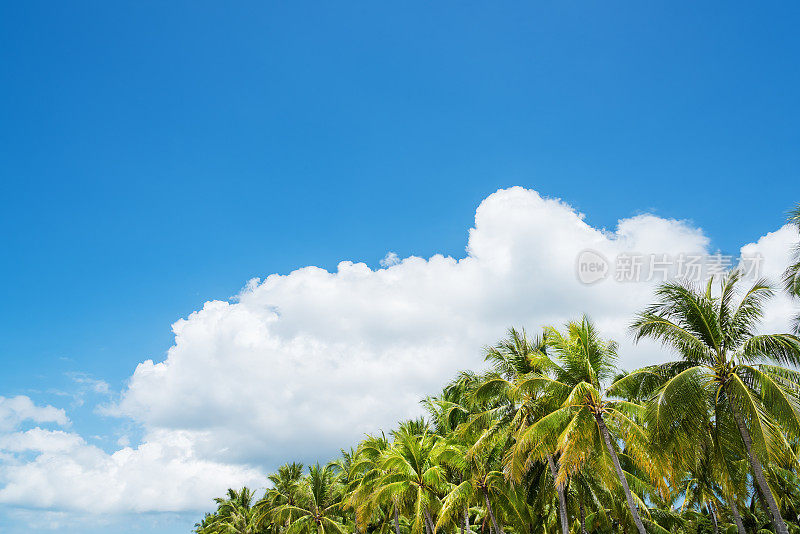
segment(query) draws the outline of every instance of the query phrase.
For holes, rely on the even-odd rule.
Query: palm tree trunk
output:
[[[579,500],[580,514],[580,526],[582,534],[588,534],[586,529],[585,520],[585,512],[582,492]]]
[[[395,534],[400,534],[399,518],[399,514],[397,505],[395,502],[393,506],[394,512],[393,511],[394,518]]]
[[[466,531],[466,534],[471,534],[469,520],[469,509],[467,505],[465,503],[464,510],[464,519],[463,523],[462,532]]]
[[[460,528],[461,534],[465,534],[466,519],[466,517],[464,522],[460,522]],[[459,484],[463,483],[464,476],[462,472],[459,475]],[[468,534],[468,527],[467,529],[467,534]],[[465,506],[465,511],[466,509],[466,504]]]
[[[607,427],[604,422],[603,418],[601,414],[597,414],[596,419],[602,435],[604,439],[606,447],[609,453],[621,484],[625,493],[628,506],[637,528],[640,534],[647,534],[638,512],[638,509],[634,502],[627,480],[621,466]]]
[[[558,473],[552,456],[548,454],[547,457],[548,465],[552,474],[559,501],[559,510],[562,534],[569,534],[569,527],[564,488],[556,483]]]
[[[714,534],[719,534],[719,529],[718,525],[717,516],[715,512],[715,510],[711,504],[709,502],[708,509],[711,516]]]
[[[733,518],[735,523],[737,527],[738,534],[746,534],[742,519],[738,509],[738,506],[734,498],[730,498],[730,505]]]
[[[435,534],[435,525],[433,521],[427,508],[424,508],[423,512],[426,523],[427,528],[428,527],[430,534]]]
[[[491,506],[487,490],[484,488],[482,488],[482,492],[484,496],[487,512],[490,518],[495,534],[504,534],[503,528],[499,526],[497,522]]]
[[[759,460],[752,451],[752,439],[744,421],[736,409],[732,409],[732,411],[747,451],[753,473],[763,496],[767,502],[772,519],[774,525],[778,534],[788,534],[788,529],[781,515],[773,495],[764,475],[762,466]]]

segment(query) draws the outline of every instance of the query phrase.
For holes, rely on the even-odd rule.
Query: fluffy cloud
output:
[[[592,227],[567,204],[518,187],[492,194],[479,206],[464,257],[394,258],[375,271],[362,263],[342,262],[334,273],[313,266],[251,282],[232,302],[214,301],[173,326],[175,342],[164,362],[145,361],[137,368],[116,410],[143,423],[148,428],[178,429],[204,434],[198,445],[203,454],[220,461],[253,463],[269,467],[289,458],[323,458],[357,441],[363,433],[391,427],[397,420],[419,413],[418,399],[436,390],[459,369],[481,367],[481,346],[501,336],[510,324],[535,329],[587,313],[596,319],[607,335],[622,341],[622,365],[629,368],[666,358],[662,351],[650,345],[631,346],[625,330],[633,312],[649,302],[655,281],[623,284],[610,279],[586,286],[576,278],[576,257],[587,248],[610,260],[622,254],[667,254],[671,257],[709,253],[709,238],[686,222],[645,215],[621,220],[613,233]]]
[[[0,477],[3,483],[0,493],[0,503],[39,508],[90,512],[95,514],[137,511],[160,512],[196,509],[224,492],[227,487],[248,484],[252,487],[263,486],[264,476],[249,468],[213,462],[196,457],[193,439],[183,433],[163,431],[152,433],[138,448],[125,447],[111,454],[85,442],[81,436],[73,433],[36,428],[23,432],[10,433],[0,437],[0,449],[4,456]]]
[[[776,231],[771,232],[760,238],[757,242],[748,244],[741,248],[742,256],[760,256],[763,260],[762,274],[773,287],[780,288],[780,284],[784,271],[791,261],[794,248],[797,242],[797,232],[794,226],[786,225]],[[763,323],[763,329],[770,332],[789,331],[789,318],[795,316],[800,306],[797,301],[792,299],[784,292],[778,291],[774,297],[767,304],[765,317]]]
[[[69,421],[64,410],[49,406],[36,406],[30,398],[26,396],[19,396],[8,398],[0,396],[0,431],[7,431],[15,428],[25,421],[32,421],[36,423],[55,423],[62,426],[69,424]]]
[[[621,220],[613,232],[591,227],[571,206],[518,187],[492,194],[479,205],[464,257],[399,258],[390,252],[376,271],[363,263],[341,262],[334,273],[313,267],[253,280],[231,301],[212,301],[172,326],[176,339],[163,362],[146,361],[138,365],[118,403],[106,409],[107,413],[131,418],[148,432],[142,445],[107,454],[69,433],[17,433],[0,442],[8,452],[34,447],[39,454],[32,462],[20,460],[2,470],[6,485],[0,492],[0,501],[49,507],[91,510],[99,502],[103,510],[179,510],[205,506],[224,484],[260,484],[251,465],[266,470],[287,459],[321,460],[354,443],[365,433],[392,427],[397,420],[419,414],[419,398],[434,392],[459,369],[481,367],[481,346],[498,339],[511,324],[533,331],[588,312],[607,335],[621,342],[621,366],[628,368],[665,359],[667,355],[651,344],[632,346],[625,330],[632,314],[650,301],[655,280],[623,283],[613,280],[614,259],[626,255],[699,255],[711,252],[708,237],[686,222],[646,215]],[[742,248],[744,253],[764,256],[764,268],[772,277],[782,269],[792,232],[786,227]],[[589,286],[576,277],[576,259],[585,249],[609,261],[610,277]],[[787,300],[772,306],[767,326],[785,330]]]

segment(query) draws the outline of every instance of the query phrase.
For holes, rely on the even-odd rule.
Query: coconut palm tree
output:
[[[268,476],[268,480],[271,482],[272,486],[267,492],[266,497],[270,499],[272,507],[284,504],[294,504],[296,499],[296,494],[299,489],[303,474],[303,463],[291,462],[279,467],[276,473]]]
[[[301,485],[304,467],[302,463],[292,462],[280,466],[276,473],[272,474],[267,477],[272,486],[260,500],[254,506],[256,520],[259,526],[265,527],[274,521],[272,515],[274,509],[286,504],[295,505],[296,497]],[[290,519],[286,516],[284,526],[288,526]]]
[[[340,449],[341,457],[328,463],[327,466],[334,472],[335,480],[341,487],[343,492],[342,499],[342,513],[346,509],[350,509],[354,510],[353,519],[353,523],[355,534],[361,534],[360,526],[357,511],[357,507],[350,505],[350,497],[356,492],[361,480],[361,473],[352,468],[355,463],[357,458],[357,450],[350,447],[350,450]]]
[[[216,513],[210,513],[206,512],[203,518],[200,522],[195,523],[193,532],[200,534],[213,532],[213,524],[217,519]]]
[[[741,276],[737,270],[721,278],[718,296],[713,294],[710,279],[704,291],[689,284],[669,283],[661,285],[656,292],[657,302],[639,314],[631,327],[635,339],[652,338],[675,350],[682,359],[668,364],[646,368],[630,375],[623,380],[661,383],[649,407],[648,418],[654,437],[666,439],[692,435],[692,429],[701,428],[709,410],[713,415],[719,449],[729,449],[743,445],[755,481],[765,500],[777,532],[784,534],[788,532],[772,491],[767,482],[763,466],[769,459],[786,456],[788,445],[778,426],[795,437],[800,429],[800,403],[796,395],[800,374],[774,364],[798,365],[800,361],[800,340],[791,334],[757,334],[756,329],[763,314],[764,303],[773,293],[764,281],[757,281],[736,303],[737,285]]]
[[[693,460],[690,470],[686,472],[686,476],[680,482],[680,487],[683,498],[680,509],[683,514],[696,508],[701,510],[705,507],[711,517],[715,534],[719,534],[719,511],[722,505],[719,495],[723,493],[719,485],[713,455],[706,450],[707,444],[701,442],[697,448],[702,452],[692,456]]]
[[[498,358],[489,373],[480,376],[470,372],[462,372],[444,388],[441,396],[427,397],[424,401],[438,434],[446,437],[447,446],[439,456],[439,461],[447,467],[452,488],[443,501],[437,529],[450,522],[459,524],[462,534],[470,531],[470,509],[482,506],[486,508],[485,517],[489,524],[489,530],[503,531],[501,514],[515,531],[531,532],[535,525],[542,525],[542,507],[529,504],[530,477],[524,477],[515,484],[509,484],[504,480],[502,459],[506,449],[513,441],[512,435],[518,416],[527,413],[520,410],[522,404],[515,404],[510,392],[514,384],[503,377],[528,372],[522,367],[531,365],[519,359],[520,366],[515,370],[508,366],[504,368],[505,358]],[[512,336],[521,342],[525,335],[512,330]],[[537,505],[543,503],[537,490]],[[489,502],[487,507],[484,492],[488,493]],[[496,346],[485,350],[495,352]]]
[[[504,530],[498,521],[491,502],[505,489],[505,481],[502,471],[503,441],[497,440],[478,448],[472,446],[479,436],[473,434],[472,439],[461,440],[455,436],[442,445],[436,460],[457,470],[460,475],[461,482],[451,488],[444,500],[436,527],[442,527],[450,522],[459,523],[458,516],[473,503],[480,503],[484,505],[491,522],[492,528],[495,534],[504,534]],[[469,528],[464,517],[465,529]]]
[[[340,520],[339,515],[341,510],[342,486],[337,482],[334,468],[330,466],[321,467],[317,464],[309,467],[308,475],[298,485],[293,504],[287,503],[277,506],[272,513],[277,525],[289,524],[283,534],[308,534],[312,533],[323,534],[327,532],[337,534],[346,534],[346,527]]]
[[[229,489],[226,498],[215,498],[218,508],[216,513],[205,517],[202,523],[196,525],[196,532],[203,534],[255,534],[259,532],[252,503],[254,498],[254,492],[246,487],[239,490]]]
[[[526,471],[532,468],[535,460],[545,461],[549,467],[558,499],[558,508],[562,534],[569,533],[569,524],[564,483],[556,483],[557,469],[554,457],[555,449],[544,451],[540,458],[526,456],[527,461],[521,462],[521,451],[515,448],[514,437],[525,430],[536,419],[553,408],[539,395],[537,389],[529,387],[543,371],[542,362],[546,361],[546,344],[544,336],[528,337],[525,331],[510,328],[506,337],[495,345],[484,349],[484,360],[491,363],[491,371],[482,377],[482,381],[475,389],[474,398],[484,409],[474,416],[468,426],[484,425],[486,431],[476,445],[486,440],[494,440],[497,433],[505,433],[508,438],[508,444],[514,454],[507,455],[505,469],[515,481],[520,482]]]
[[[400,512],[409,513],[412,534],[420,534],[423,530],[429,534],[434,534],[435,530],[434,518],[440,507],[440,498],[448,489],[445,468],[436,461],[441,439],[425,430],[420,434],[416,433],[420,426],[417,421],[402,425],[401,430],[394,432],[394,441],[391,447],[384,452],[381,461],[381,468],[385,473],[377,483],[373,498],[378,502],[395,504]]]
[[[434,432],[440,436],[447,436],[455,432],[459,425],[466,423],[478,408],[475,405],[473,396],[476,388],[480,385],[482,378],[471,371],[462,371],[444,387],[440,395],[425,397],[421,403],[428,413],[431,419]]]
[[[558,532],[560,519],[558,502],[553,496],[553,484],[546,464],[539,462],[526,472],[522,479],[518,481],[511,480],[506,476],[505,484],[499,485],[499,489],[494,497],[495,507],[500,511],[498,515],[503,517],[507,525],[516,533],[539,534]]]
[[[656,468],[646,453],[647,436],[639,421],[641,406],[627,400],[610,398],[607,393],[615,387],[615,382],[607,390],[603,387],[616,373],[617,345],[612,341],[602,340],[592,322],[585,316],[579,320],[567,323],[565,334],[552,327],[545,329],[548,349],[555,355],[554,359],[548,358],[547,373],[528,380],[529,386],[541,389],[557,408],[534,423],[518,437],[519,449],[536,452],[540,448],[548,449],[555,444],[560,455],[557,483],[563,484],[569,476],[587,470],[610,484],[612,479],[608,460],[624,493],[630,514],[640,534],[646,532],[638,511],[645,507],[641,499],[635,500],[617,450],[622,439],[629,457],[644,471],[649,472]]]
[[[447,438],[447,443],[452,445],[451,450],[457,448],[459,453],[463,455],[467,447],[460,434],[455,431],[470,420],[477,408],[474,402],[473,395],[475,388],[480,382],[480,378],[472,372],[465,371],[459,373],[456,378],[447,384],[439,396],[428,396],[421,402],[431,418],[436,435]],[[444,461],[448,456],[440,454],[438,460],[445,466],[447,479],[452,486],[448,497],[450,501],[446,519],[443,520],[440,513],[437,529],[445,522],[452,520],[460,526],[461,534],[470,534],[470,506],[474,499],[461,499],[455,503],[452,490],[464,483],[465,474],[462,466]],[[463,510],[453,509],[454,503],[463,506]]]
[[[343,503],[345,507],[353,509],[356,515],[356,523],[366,527],[377,518],[388,518],[388,514],[383,513],[380,503],[374,497],[378,483],[385,474],[381,464],[384,455],[390,444],[382,432],[379,436],[368,435],[358,446],[350,468],[351,487]],[[391,503],[392,515],[394,522],[395,534],[400,534],[400,526],[398,509],[395,503]]]

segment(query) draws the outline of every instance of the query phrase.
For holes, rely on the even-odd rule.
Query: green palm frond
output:
[[[766,335],[756,335],[749,338],[743,343],[739,357],[744,361],[751,363],[755,362],[774,361],[785,365],[800,366],[800,340],[797,336],[790,334],[768,334]]]
[[[770,367],[758,367],[742,365],[737,370],[739,374],[744,376],[744,380],[749,383],[750,387],[757,390],[763,407],[778,424],[786,431],[790,432],[794,436],[800,436],[800,398],[798,398],[798,384],[784,378],[786,373],[770,373]],[[796,375],[799,373],[786,370],[790,374]]]
[[[706,366],[693,366],[682,371],[667,381],[657,392],[648,404],[644,416],[655,440],[669,441],[680,432],[689,433],[694,429],[706,427],[705,423],[709,408],[708,400],[714,389],[713,377]]]

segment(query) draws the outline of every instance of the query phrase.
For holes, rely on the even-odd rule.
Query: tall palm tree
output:
[[[713,294],[710,279],[704,291],[689,284],[669,283],[661,285],[656,292],[656,302],[639,314],[631,327],[635,339],[652,338],[675,350],[682,359],[677,362],[646,368],[628,376],[628,381],[645,380],[663,384],[653,398],[648,415],[655,436],[667,438],[678,428],[680,433],[690,437],[692,428],[697,428],[697,418],[704,418],[711,409],[718,430],[716,439],[725,441],[720,449],[743,445],[756,483],[766,502],[776,529],[780,534],[789,532],[764,474],[763,462],[786,454],[787,444],[777,425],[796,436],[800,427],[800,405],[796,393],[800,374],[774,364],[800,365],[800,340],[791,334],[757,335],[756,330],[763,313],[763,304],[773,293],[764,281],[757,281],[736,303],[737,287],[741,274],[733,270],[721,279],[718,296]],[[741,441],[735,444],[729,435],[737,432]]]
[[[698,448],[702,452],[692,456],[693,461],[683,480],[679,482],[683,497],[680,510],[683,514],[694,508],[707,509],[711,517],[715,534],[719,533],[719,516],[718,512],[722,504],[718,496],[723,493],[719,485],[713,455],[706,450],[707,444],[701,442]]]
[[[340,449],[341,457],[328,463],[327,466],[335,473],[336,481],[341,487],[343,492],[342,499],[342,512],[346,509],[354,509],[353,517],[355,534],[361,534],[361,531],[357,511],[357,507],[350,505],[350,497],[356,492],[361,480],[361,473],[352,468],[355,463],[357,458],[357,450],[350,447],[350,450]]]
[[[485,507],[495,534],[504,534],[504,530],[498,521],[491,501],[504,490],[505,482],[502,471],[503,442],[498,440],[477,449],[471,446],[479,436],[473,435],[471,439],[460,441],[456,436],[442,447],[437,457],[439,461],[456,469],[461,475],[462,481],[450,489],[443,502],[436,527],[441,527],[456,519],[472,503],[482,503]]]
[[[301,485],[304,467],[302,463],[292,462],[280,466],[276,473],[272,474],[267,477],[272,486],[260,500],[254,505],[256,521],[261,526],[266,526],[273,521],[272,512],[280,506],[287,504],[292,505],[296,504],[296,497]],[[286,516],[284,526],[288,526],[290,518]]]
[[[374,496],[378,483],[385,474],[381,464],[384,455],[390,444],[382,432],[379,436],[368,435],[358,446],[350,468],[350,477],[352,485],[348,494],[344,501],[345,507],[355,509],[356,523],[366,526],[376,518],[382,515],[381,503],[376,500]],[[392,513],[394,521],[395,534],[400,534],[400,527],[397,506],[391,502]]]
[[[308,475],[301,482],[294,496],[295,500],[294,504],[285,503],[275,508],[274,512],[275,522],[280,525],[289,522],[284,534],[323,534],[327,532],[335,534],[346,534],[346,527],[339,519],[341,507],[342,489],[337,482],[334,468],[330,466],[321,467],[317,464],[309,467]]]
[[[214,499],[218,506],[217,512],[211,516],[207,516],[202,523],[197,525],[196,533],[205,534],[255,534],[259,532],[252,503],[254,498],[254,492],[246,487],[239,490],[229,489],[226,498],[220,498]]]
[[[624,493],[630,514],[640,534],[646,533],[638,509],[645,506],[640,499],[635,500],[617,451],[620,437],[626,445],[628,454],[643,471],[651,471],[655,467],[646,454],[647,435],[638,421],[642,407],[630,401],[610,398],[608,394],[615,386],[615,382],[607,390],[603,387],[616,373],[617,343],[602,340],[592,322],[585,316],[578,321],[569,321],[565,334],[552,327],[545,329],[548,348],[554,353],[556,359],[548,359],[548,374],[529,380],[535,387],[543,389],[557,408],[534,423],[519,436],[520,450],[534,451],[538,448],[550,448],[554,442],[560,455],[557,483],[563,483],[570,475],[577,474],[589,466],[595,476],[611,481],[610,469],[606,460],[610,460],[617,479]]]
[[[456,432],[459,427],[467,423],[478,409],[473,398],[475,388],[480,384],[480,376],[468,371],[463,371],[444,387],[440,395],[426,397],[422,402],[432,420],[434,431],[439,436],[447,438],[448,450],[457,450],[458,454],[464,454],[468,448],[461,434]],[[446,522],[452,520],[460,526],[461,534],[471,534],[470,523],[470,506],[475,499],[454,499],[458,489],[465,481],[465,473],[462,465],[448,462],[449,456],[441,453],[438,459],[446,468],[448,481],[452,486],[445,501],[449,503],[446,518],[442,519],[442,511],[437,522],[437,529]],[[463,511],[452,507],[457,505],[462,506]]]
[[[440,395],[425,397],[421,403],[425,408],[431,419],[435,433],[440,436],[446,436],[453,433],[461,424],[466,423],[476,409],[473,397],[474,391],[481,381],[481,377],[470,371],[462,371],[444,387]]]
[[[268,480],[272,483],[272,488],[268,490],[266,495],[271,501],[272,506],[277,506],[283,504],[294,504],[297,492],[299,489],[303,474],[303,463],[292,462],[280,466],[275,474],[268,476]]]
[[[535,390],[524,386],[530,385],[543,372],[542,363],[546,358],[546,344],[545,335],[529,338],[525,331],[511,328],[505,338],[495,345],[484,350],[485,360],[491,363],[491,370],[475,390],[475,398],[487,408],[474,417],[471,423],[483,422],[487,430],[482,439],[492,439],[496,433],[505,431],[509,433],[509,438],[524,431],[536,419],[551,409]],[[558,500],[558,508],[562,534],[569,534],[569,524],[564,483],[557,483],[557,467],[554,459],[555,449],[544,451],[542,458],[549,467]],[[517,482],[521,481],[525,471],[532,467],[533,462],[513,463],[515,455],[507,455],[506,469]],[[513,451],[514,443],[509,441]],[[517,450],[516,458],[520,456]],[[492,424],[485,423],[492,420]]]
[[[503,517],[506,524],[516,533],[539,534],[558,532],[559,516],[558,504],[552,495],[552,481],[547,475],[547,466],[543,463],[539,462],[525,474],[521,480],[515,481],[507,478],[503,484],[498,484],[494,497],[493,506],[499,510],[498,515]]]
[[[789,294],[800,298],[800,240],[794,247],[792,262],[785,271],[783,280],[785,289]],[[797,229],[800,234],[800,203],[791,211],[788,221]],[[800,334],[800,313],[795,318],[795,329],[796,333]]]
[[[204,514],[203,519],[194,525],[194,532],[198,534],[209,534],[213,532],[213,525],[217,518],[217,514],[208,512]]]
[[[403,429],[394,433],[394,441],[391,447],[385,452],[381,461],[381,467],[385,473],[377,483],[374,498],[379,502],[393,503],[410,516],[412,534],[420,534],[423,530],[429,534],[435,534],[435,522],[433,518],[440,508],[440,498],[447,490],[447,482],[445,468],[436,461],[441,438],[425,431],[421,434],[416,434],[417,424],[409,424]]]

